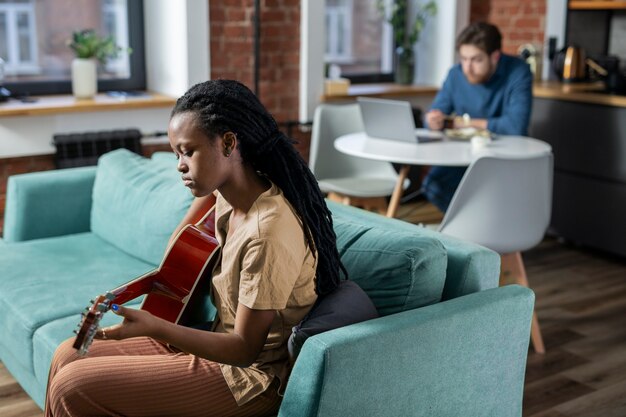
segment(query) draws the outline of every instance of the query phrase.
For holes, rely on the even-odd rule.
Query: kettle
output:
[[[553,62],[553,66],[557,76],[564,82],[574,82],[585,81],[587,77],[587,72],[586,55],[584,49],[576,46],[569,46],[562,49],[556,54]]]

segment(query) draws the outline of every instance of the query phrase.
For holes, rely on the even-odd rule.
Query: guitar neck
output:
[[[143,295],[151,292],[154,288],[154,284],[158,274],[158,270],[154,270],[120,286],[108,292],[115,296],[111,303],[118,304],[124,304]]]

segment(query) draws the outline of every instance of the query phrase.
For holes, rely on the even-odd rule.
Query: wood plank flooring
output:
[[[546,238],[539,246],[523,254],[530,285],[536,291],[538,316],[541,325],[547,352],[542,356],[529,351],[526,378],[523,417],[611,417],[626,416],[626,259],[613,256],[587,249],[568,246],[553,238]],[[43,412],[29,399],[0,362],[0,417],[41,417]],[[414,222],[440,221],[441,213],[427,203],[404,204],[399,208],[398,217]]]

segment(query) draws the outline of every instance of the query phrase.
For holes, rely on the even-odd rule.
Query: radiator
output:
[[[136,129],[127,129],[123,130],[99,131],[78,133],[58,134],[53,135],[53,143],[56,148],[55,163],[57,168],[63,168],[96,165],[99,156],[114,149],[125,148],[139,154],[142,154],[141,141],[142,135],[140,131]]]

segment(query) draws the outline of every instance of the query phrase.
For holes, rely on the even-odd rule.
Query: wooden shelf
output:
[[[5,103],[0,104],[0,117],[19,116],[36,116],[66,113],[86,112],[107,111],[129,109],[158,108],[156,107],[172,107],[176,101],[174,98],[154,93],[147,93],[143,96],[122,98],[111,97],[105,94],[98,94],[93,99],[79,100],[70,95],[53,95],[32,97],[37,100],[32,103],[26,103],[12,99]]]
[[[355,84],[350,86],[347,94],[335,95],[323,95],[321,99],[324,102],[339,100],[354,100],[357,96],[380,97],[390,97],[413,96],[430,95],[434,96],[439,91],[439,87],[420,85],[405,85],[390,83],[372,83],[370,84]]]
[[[570,0],[568,6],[570,10],[587,10],[626,9],[626,1],[608,0],[605,1],[601,0]]]

